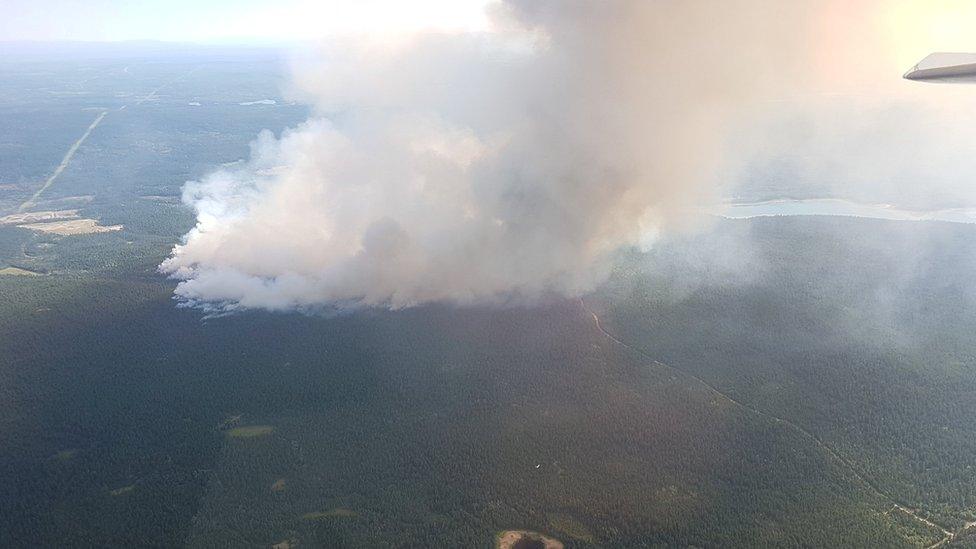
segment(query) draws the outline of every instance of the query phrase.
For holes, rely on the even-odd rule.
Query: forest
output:
[[[4,470],[14,479],[4,496],[0,544],[141,544],[211,546],[268,545],[289,540],[329,546],[487,546],[500,530],[524,528],[554,536],[571,546],[928,546],[972,518],[972,364],[966,337],[973,326],[963,285],[949,283],[965,274],[966,262],[940,259],[945,253],[964,257],[968,227],[936,225],[906,228],[894,222],[810,218],[720,222],[711,235],[661,245],[655,252],[625,254],[612,281],[592,296],[531,307],[472,309],[432,306],[393,312],[372,311],[338,317],[249,313],[209,319],[171,302],[172,283],[141,273],[0,277],[5,300],[0,325]],[[730,234],[753,247],[749,265],[762,273],[739,276],[736,266],[687,262],[687,248],[726,245]],[[922,235],[932,253],[931,268],[896,270],[899,246]],[[926,296],[909,302],[881,303],[895,283]],[[606,329],[633,349],[605,336],[588,311],[597,311]],[[791,269],[779,269],[769,255],[791,254]],[[791,424],[815,436],[844,459],[838,460]],[[237,428],[256,426],[253,436],[236,436]],[[932,527],[894,505],[917,511]]]

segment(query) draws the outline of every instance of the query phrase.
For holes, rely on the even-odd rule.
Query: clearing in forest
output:
[[[15,267],[8,267],[0,269],[0,276],[6,275],[7,276],[40,276],[40,273],[33,272],[28,270]]]
[[[270,434],[274,429],[274,427],[265,425],[255,425],[253,426],[245,426],[232,429],[227,432],[228,436],[235,438],[254,438]]]
[[[41,232],[57,234],[64,236],[112,232],[121,230],[123,225],[100,226],[97,220],[84,218],[86,219],[80,219],[18,225],[18,227]]]
[[[136,486],[135,484],[122,487],[110,491],[110,495],[115,496],[119,496],[127,494],[135,490]]]
[[[79,210],[75,209],[69,209],[65,210],[55,210],[28,212],[12,214],[4,217],[0,217],[0,224],[6,225],[9,224],[16,224],[37,223],[51,221],[73,219],[79,218]]]
[[[305,514],[301,517],[305,520],[316,520],[328,518],[353,518],[358,516],[357,512],[343,508],[335,508],[327,511],[311,512]]]
[[[511,530],[500,532],[497,536],[497,541],[496,545],[497,549],[563,549],[563,543],[553,538],[535,532],[520,530]]]

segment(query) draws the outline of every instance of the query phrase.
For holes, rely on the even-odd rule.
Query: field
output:
[[[609,281],[583,300],[555,298],[531,307],[488,308],[434,305],[397,311],[367,311],[335,317],[247,312],[212,319],[172,301],[173,284],[155,270],[194,219],[179,199],[182,183],[248,155],[248,143],[263,127],[279,131],[306,118],[308,110],[282,96],[283,65],[273,52],[215,50],[101,55],[82,61],[0,60],[0,198],[0,276],[0,302],[0,469],[6,476],[0,498],[0,546],[493,547],[507,532],[535,532],[567,547],[681,546],[884,547],[971,546],[976,512],[976,330],[976,226],[813,217],[717,221],[700,233],[664,237],[650,252],[622,251]],[[116,231],[62,236],[20,226],[93,220]],[[56,178],[25,211],[17,211],[40,190],[102,111],[108,111]]]
[[[14,267],[8,267],[0,269],[0,275],[13,276],[38,276],[38,273]]]
[[[123,229],[123,225],[117,225],[107,226],[99,225],[97,221],[92,219],[76,219],[75,220],[44,222],[46,223],[31,223],[20,225],[18,227],[34,231],[46,233],[51,233],[63,236],[91,234],[119,231]]]

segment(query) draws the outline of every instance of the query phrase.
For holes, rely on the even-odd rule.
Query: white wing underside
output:
[[[911,80],[933,82],[969,82],[976,83],[976,54],[970,53],[933,53],[921,61],[905,74],[904,78]]]

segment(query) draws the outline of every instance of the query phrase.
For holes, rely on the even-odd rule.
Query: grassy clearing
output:
[[[267,435],[273,432],[274,427],[265,425],[255,425],[253,426],[245,426],[232,429],[227,432],[227,435],[233,438],[253,438]]]
[[[102,233],[122,230],[123,226],[121,225],[104,226],[99,224],[97,220],[86,218],[62,221],[56,221],[37,223],[32,223],[17,225],[18,227],[44,233],[51,233],[65,236]]]
[[[354,518],[358,516],[357,512],[343,508],[335,508],[327,511],[323,511],[307,513],[301,517],[305,520],[317,520],[329,518]]]
[[[73,458],[78,454],[78,449],[68,449],[57,452],[52,458],[57,461],[67,461]]]
[[[122,487],[110,491],[110,495],[115,496],[121,496],[130,493],[135,490],[136,486],[135,484]]]
[[[40,276],[40,273],[38,273],[31,271],[15,267],[8,267],[0,269],[0,276]]]
[[[77,219],[79,210],[74,209],[70,210],[58,210],[30,212],[13,214],[6,216],[0,218],[0,225],[49,222],[51,221],[62,220]]]
[[[520,549],[524,548],[539,549],[563,549],[563,543],[555,539],[536,532],[521,530],[510,530],[496,533],[496,549]]]

